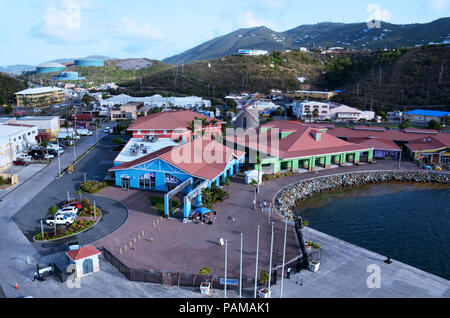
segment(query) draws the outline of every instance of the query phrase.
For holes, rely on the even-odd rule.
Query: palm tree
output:
[[[261,179],[261,175],[259,174],[261,174],[262,166],[262,162],[260,156],[257,156],[257,160],[258,172],[258,188],[257,190],[259,194],[259,183]]]
[[[318,109],[314,109],[313,113],[313,117],[317,122],[317,120],[319,117],[319,110]]]
[[[253,179],[250,184],[250,185],[254,187],[254,205],[253,207],[256,211],[256,207],[257,193],[257,189],[259,185],[259,182]]]

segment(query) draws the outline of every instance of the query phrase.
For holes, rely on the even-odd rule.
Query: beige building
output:
[[[15,119],[12,123],[24,125],[37,126],[39,134],[46,134],[56,138],[60,130],[60,116],[26,116],[28,117],[23,117]]]
[[[329,100],[337,94],[336,92],[315,91],[308,91],[298,90],[300,91],[296,91],[292,94],[288,94],[285,96],[297,99],[308,99],[325,100]]]
[[[111,121],[124,120],[136,120],[138,117],[138,111],[140,110],[144,107],[144,103],[142,102],[129,102],[129,103],[119,106],[113,107],[110,112],[111,120]]]
[[[42,87],[38,88],[32,88],[19,92],[15,93],[17,102],[17,106],[22,107],[27,107],[31,108],[40,107],[47,107],[54,104],[58,104],[63,102],[65,97],[64,90],[59,88],[49,87]]]

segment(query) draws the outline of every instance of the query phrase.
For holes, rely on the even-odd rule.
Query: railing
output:
[[[180,287],[200,288],[200,285],[204,282],[210,282],[213,289],[224,289],[223,281],[218,276],[200,275],[195,275],[187,273],[174,273],[171,271],[161,271],[138,269],[134,269],[130,268],[124,264],[110,252],[105,248],[101,249],[103,257],[130,281],[148,283],[171,287],[175,286]],[[242,281],[242,289],[253,289],[255,282],[253,277],[243,276]],[[235,289],[239,288],[239,277],[228,277],[229,282],[230,281],[238,282],[238,285],[227,285],[227,289]],[[276,270],[272,274],[272,285],[275,285],[277,277]]]

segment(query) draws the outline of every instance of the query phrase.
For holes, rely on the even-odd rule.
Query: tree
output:
[[[402,130],[410,127],[410,120],[403,120],[399,126],[400,130],[401,128]]]
[[[317,121],[319,117],[319,111],[318,109],[314,109],[313,114],[314,115],[312,115],[315,120]]]
[[[437,120],[431,120],[429,123],[429,129],[432,129],[440,131],[442,129],[442,125],[441,123],[436,121]]]
[[[269,279],[269,274],[265,271],[261,271],[260,274],[260,284],[264,285],[265,288],[267,288],[267,286]]]
[[[307,111],[306,113],[306,117],[308,120],[310,122],[313,115],[312,116],[311,111]]]
[[[285,112],[283,108],[282,107],[278,107],[276,111],[276,115],[279,116],[283,116]]]
[[[250,184],[250,185],[254,187],[254,205],[253,207],[256,211],[256,206],[257,194],[257,190],[259,183],[259,182],[254,179],[253,179]]]

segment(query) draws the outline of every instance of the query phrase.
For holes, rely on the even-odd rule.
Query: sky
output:
[[[156,0],[0,0],[0,65],[28,64],[36,65],[53,59],[83,57],[90,55],[103,55],[115,58],[143,57],[161,60],[184,51],[216,37],[227,34],[241,28],[266,26],[276,31],[285,31],[304,24],[314,24],[320,22],[366,22],[374,16],[395,24],[426,23],[442,17],[450,17],[450,0],[320,0]]]

